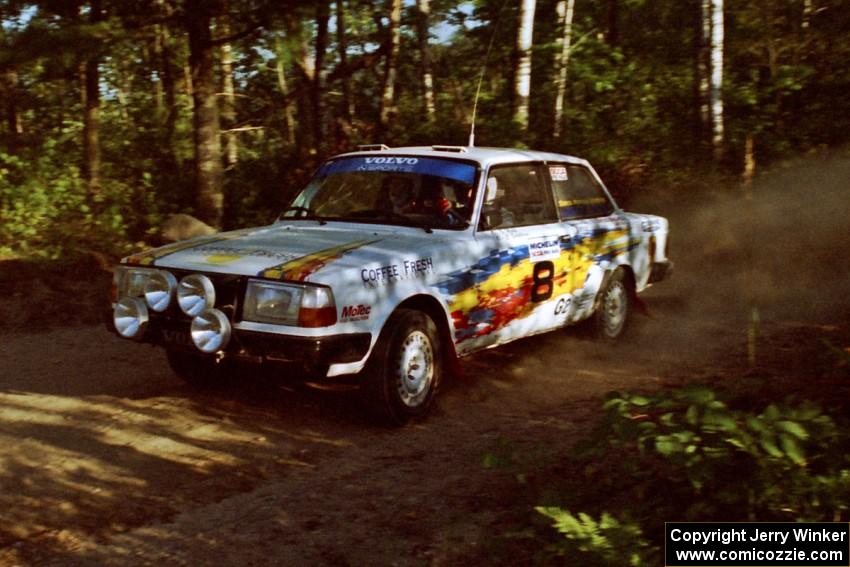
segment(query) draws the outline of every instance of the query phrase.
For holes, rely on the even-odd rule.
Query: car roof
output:
[[[587,165],[586,160],[572,156],[547,152],[519,149],[484,147],[454,146],[414,146],[389,148],[381,145],[361,146],[357,151],[340,154],[334,157],[346,157],[368,155],[420,156],[425,157],[451,158],[477,162],[483,166],[520,162],[535,161],[551,161]]]

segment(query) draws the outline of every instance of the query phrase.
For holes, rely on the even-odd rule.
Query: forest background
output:
[[[653,0],[414,0],[348,0],[309,2],[258,0],[4,0],[0,2],[0,107],[0,254],[7,257],[54,258],[88,250],[115,255],[154,241],[163,221],[172,213],[190,213],[218,229],[270,222],[325,157],[363,143],[464,145],[468,140],[478,80],[483,72],[476,124],[476,145],[523,147],[567,153],[590,159],[621,199],[647,185],[688,196],[731,177],[752,177],[756,164],[847,142],[849,118],[850,4],[847,0]]]

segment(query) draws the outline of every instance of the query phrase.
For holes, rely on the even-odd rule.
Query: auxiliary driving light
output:
[[[205,353],[215,353],[224,349],[227,345],[231,336],[231,325],[226,315],[218,309],[208,309],[194,318],[191,324],[190,330],[192,341],[198,349]]]
[[[177,287],[177,281],[174,275],[169,272],[163,271],[157,271],[151,275],[144,287],[144,297],[149,307],[154,311],[160,313],[166,311],[170,304],[174,292]]]
[[[186,314],[193,317],[200,315],[204,311],[212,308],[215,304],[215,289],[210,279],[206,276],[198,274],[192,274],[181,279],[177,288],[177,293],[178,303],[182,311]]]
[[[126,297],[118,301],[114,309],[113,318],[114,327],[119,334],[123,337],[131,339],[139,339],[144,333],[149,319],[147,307],[142,299],[134,297]]]

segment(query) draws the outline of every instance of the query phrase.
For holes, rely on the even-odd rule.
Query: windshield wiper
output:
[[[384,222],[389,221],[390,223],[405,226],[422,228],[427,233],[432,233],[433,231],[430,226],[421,223],[403,214],[392,211],[376,209],[366,209],[351,213],[348,217],[360,220],[379,222]]]
[[[308,208],[300,206],[290,206],[279,215],[278,220],[312,220],[316,221],[321,225],[327,224],[327,220],[323,217],[312,213]],[[293,212],[302,213],[294,216],[284,216],[289,212]]]

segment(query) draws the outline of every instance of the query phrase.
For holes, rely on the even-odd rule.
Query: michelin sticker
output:
[[[557,237],[545,237],[530,241],[528,245],[530,262],[534,263],[546,260],[556,259],[560,257],[560,244]]]

